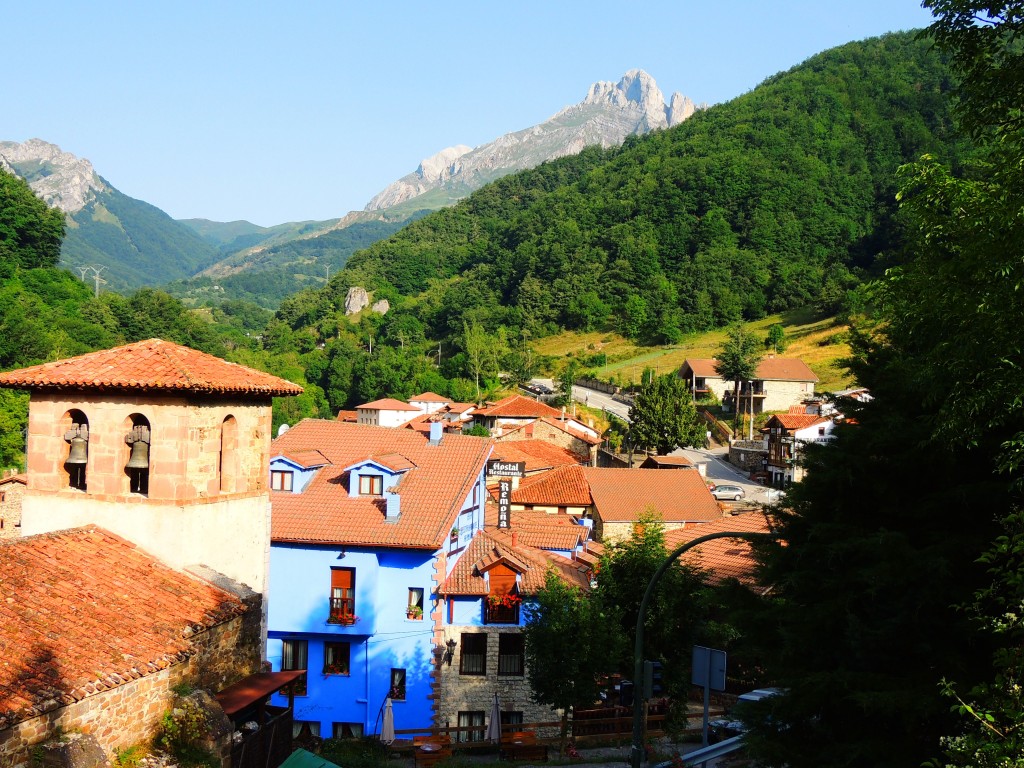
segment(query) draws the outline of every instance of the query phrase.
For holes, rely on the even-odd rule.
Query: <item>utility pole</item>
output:
[[[106,285],[106,280],[101,278],[101,273],[107,267],[101,266],[86,265],[78,267],[83,282],[86,282],[86,274],[92,272],[91,278],[94,282],[94,296],[98,298],[101,283]]]

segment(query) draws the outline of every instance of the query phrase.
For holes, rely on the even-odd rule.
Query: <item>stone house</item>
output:
[[[739,407],[741,412],[747,413],[752,410],[754,414],[771,411],[784,411],[814,395],[814,387],[819,379],[802,360],[795,358],[785,358],[768,355],[759,362],[753,381],[740,382]],[[724,410],[734,409],[735,382],[725,380],[715,371],[716,359],[686,359],[679,372],[696,400],[710,392],[721,402]]]
[[[1,575],[0,645],[5,651],[0,667],[0,740],[6,764],[21,765],[33,747],[60,729],[76,728],[95,736],[110,757],[114,747],[130,745],[136,734],[151,734],[178,681],[218,688],[258,670],[262,659],[270,525],[268,479],[272,397],[301,393],[296,384],[171,343],[155,339],[0,374],[0,387],[30,390],[26,485],[22,502],[22,538],[4,542],[0,568],[24,568]]]

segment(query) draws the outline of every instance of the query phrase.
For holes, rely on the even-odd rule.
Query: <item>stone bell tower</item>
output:
[[[0,387],[30,390],[26,489],[22,509],[22,534],[28,535],[96,524],[128,539],[176,569],[203,564],[266,596],[270,537],[269,466],[272,397],[299,394],[302,388],[282,379],[156,338],[104,351],[0,374]]]

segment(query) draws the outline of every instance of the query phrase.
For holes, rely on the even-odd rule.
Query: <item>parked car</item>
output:
[[[716,500],[727,500],[738,501],[744,498],[745,494],[744,489],[737,485],[718,484],[710,492]]]

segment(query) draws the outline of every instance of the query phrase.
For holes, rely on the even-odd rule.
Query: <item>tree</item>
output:
[[[678,446],[704,446],[706,441],[706,426],[699,417],[685,383],[678,375],[671,373],[654,378],[637,393],[629,411],[630,431],[633,447],[653,449],[660,455],[668,454]]]
[[[786,345],[784,328],[781,324],[777,323],[770,326],[765,341],[765,348],[772,350],[775,355],[785,350]]]
[[[13,264],[22,268],[51,267],[58,263],[65,229],[64,215],[58,208],[49,208],[43,200],[35,196],[27,182],[5,171],[0,170],[0,263]]]
[[[614,671],[614,660],[620,657],[624,639],[617,631],[608,631],[608,625],[617,621],[618,614],[615,607],[585,593],[578,587],[569,585],[552,569],[547,572],[544,587],[537,593],[535,607],[528,608],[524,630],[526,663],[532,698],[536,703],[562,710],[562,752],[567,734],[569,712],[578,705],[591,706],[597,696],[597,683],[599,676]]]
[[[575,359],[571,359],[565,365],[558,380],[558,385],[560,394],[559,399],[559,405],[564,406],[569,406],[573,403],[572,388],[579,377],[579,364]]]
[[[742,381],[752,381],[756,376],[757,367],[762,355],[758,341],[753,334],[745,330],[743,326],[737,325],[729,329],[727,339],[718,353],[715,371],[726,380],[734,382],[734,398],[733,407],[735,408],[734,429],[739,429],[741,406],[739,392]]]

